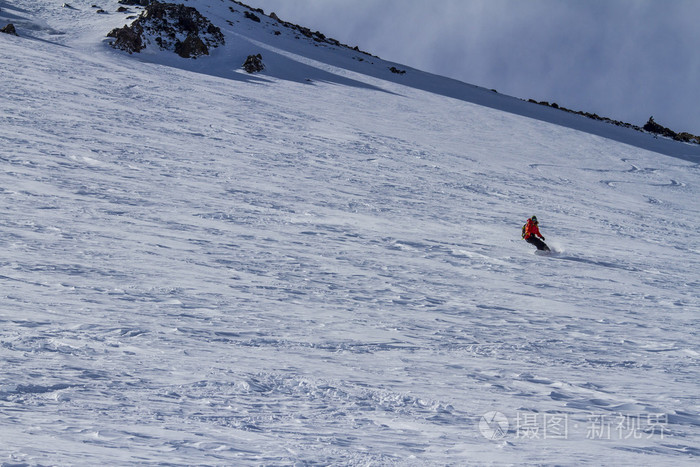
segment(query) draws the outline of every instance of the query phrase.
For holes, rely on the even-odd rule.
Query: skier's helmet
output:
[[[536,216],[532,216],[531,219],[535,224],[538,224],[538,221]]]

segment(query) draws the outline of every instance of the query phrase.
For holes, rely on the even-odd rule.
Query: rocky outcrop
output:
[[[140,52],[145,46],[142,39],[143,29],[142,25],[134,23],[130,26],[126,26],[114,29],[106,36],[116,39],[111,44],[112,47],[118,49],[123,50],[129,53]]]
[[[249,55],[243,65],[244,70],[249,73],[261,72],[265,68],[262,62],[262,57],[260,53],[256,55]]]
[[[186,37],[184,41],[178,42],[175,44],[174,51],[183,58],[195,57],[209,54],[208,47],[198,35],[191,34]]]
[[[261,21],[261,20],[258,16],[253,13],[249,11],[245,11],[244,14],[246,18],[258,23],[262,22]]]
[[[644,130],[651,133],[661,135],[667,137],[674,138],[678,135],[674,131],[661,125],[655,122],[653,115],[643,127]]]
[[[225,43],[224,37],[220,29],[214,25],[194,8],[176,4],[154,2],[147,5],[140,16],[129,25],[112,30],[107,36],[116,39],[110,44],[115,48],[123,50],[130,53],[139,52],[150,45],[154,45],[163,50],[170,50],[185,58],[194,58],[204,55],[208,55],[210,48],[217,47]]]
[[[643,127],[644,130],[650,133],[674,139],[674,140],[683,142],[700,144],[700,137],[687,132],[682,132],[678,133],[657,123],[652,116]]]

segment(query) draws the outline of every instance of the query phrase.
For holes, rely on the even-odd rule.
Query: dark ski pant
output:
[[[533,235],[530,236],[530,237],[526,239],[527,242],[537,247],[538,250],[550,251],[549,247],[541,240]]]

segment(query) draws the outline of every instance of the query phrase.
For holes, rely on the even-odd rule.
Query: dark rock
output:
[[[660,135],[672,138],[676,138],[677,134],[672,130],[661,125],[654,121],[652,116],[648,121],[643,127],[643,129],[651,133],[656,134],[660,134]]]
[[[178,4],[151,2],[131,25],[111,31],[108,36],[118,39],[111,44],[114,48],[122,49],[130,53],[140,51],[149,44],[154,43],[163,50],[171,50],[185,58],[195,58],[202,55],[209,55],[209,47],[217,47],[225,43],[224,37],[220,29],[214,25],[194,8]]]
[[[298,29],[299,32],[303,35],[308,38],[312,38],[313,34],[311,30],[310,29],[305,27],[299,26]]]
[[[694,135],[690,133],[686,132],[681,132],[677,134],[675,138],[677,141],[686,142],[694,142],[694,141],[697,137]]]
[[[388,69],[393,73],[398,74],[405,74],[406,72],[405,70],[401,70],[396,68],[396,67],[393,66]]]
[[[253,13],[249,11],[245,11],[245,17],[256,22],[260,23],[261,21],[259,17]]]
[[[207,47],[199,36],[190,33],[184,41],[175,43],[175,52],[183,58],[195,58],[202,55],[208,55],[209,52]]]
[[[137,24],[133,24],[130,26],[126,26],[114,29],[106,36],[115,38],[115,41],[111,44],[113,48],[123,50],[129,53],[139,52],[145,48],[142,39],[143,28]]]
[[[260,53],[256,55],[249,55],[243,65],[246,72],[251,73],[260,72],[264,70],[264,65],[262,62],[262,57]]]
[[[0,28],[0,33],[10,34],[13,35],[18,36],[18,35],[14,26],[11,22],[1,29]]]

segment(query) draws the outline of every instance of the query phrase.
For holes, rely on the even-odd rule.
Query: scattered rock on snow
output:
[[[249,11],[245,11],[244,13],[246,18],[259,23],[261,22],[261,20],[258,16],[253,13]]]
[[[153,2],[148,5],[137,19],[130,24],[110,31],[107,36],[116,39],[111,43],[112,47],[126,51],[130,53],[139,52],[151,44],[156,44],[160,49],[173,51],[184,58],[195,58],[202,55],[209,55],[209,47],[217,47],[225,43],[224,37],[220,29],[214,25],[194,8],[176,4]]]
[[[264,65],[262,62],[262,57],[260,53],[256,55],[249,55],[243,65],[246,72],[251,73],[260,72],[264,70]]]

